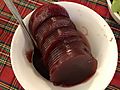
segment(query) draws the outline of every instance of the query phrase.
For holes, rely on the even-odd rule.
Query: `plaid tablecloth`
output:
[[[15,31],[18,25],[18,23],[17,22],[8,9],[5,4],[2,0],[0,0],[0,90],[24,90],[17,80],[13,72],[11,65],[10,55],[10,51],[11,41]],[[110,14],[108,10],[107,4],[105,0],[67,0],[65,1],[70,1],[79,3],[84,5],[94,10],[95,11],[105,19],[110,26],[113,31],[114,34],[116,38],[118,47],[118,51],[120,54],[120,25],[117,24],[113,19]],[[33,10],[40,5],[44,4],[39,2],[42,1],[40,0],[13,0],[18,10],[22,17],[23,18]],[[107,90],[120,90],[120,56],[117,57],[119,57],[118,62],[118,64],[116,72],[114,76],[114,77],[109,85],[106,89]],[[64,1],[66,0],[62,0],[60,1]],[[58,0],[53,0],[56,1]],[[97,90],[97,88],[95,89]],[[42,0],[43,1],[45,0]]]

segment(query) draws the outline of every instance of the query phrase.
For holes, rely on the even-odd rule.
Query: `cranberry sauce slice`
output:
[[[33,13],[31,17],[29,23],[30,21],[29,26],[30,30],[34,36],[34,33],[37,29],[39,25],[40,25],[46,20],[51,17],[56,16],[62,16],[69,17],[69,16],[66,10],[64,10],[66,9],[61,6],[56,4],[47,4],[45,5],[44,5],[36,9]]]
[[[68,86],[74,85],[82,82],[86,80],[92,76],[95,72],[97,67],[97,61],[93,58],[91,54],[85,52],[83,48],[85,45],[80,42],[73,42],[75,43],[70,43],[66,45],[62,45],[62,47],[58,49],[55,49],[59,51],[57,51],[51,52],[51,58],[53,58],[49,60],[49,67],[50,79],[55,85]],[[64,48],[66,49],[63,49]]]
[[[38,41],[38,45],[41,49],[42,42],[45,40],[45,36],[46,37],[50,34],[52,34],[50,33],[59,28],[68,26],[75,27],[74,25],[69,18],[65,17],[57,16],[59,17],[53,17],[44,22],[38,29],[38,31],[35,36],[37,43]]]
[[[48,38],[47,38],[45,42],[42,46],[41,50],[43,55],[44,60],[46,61],[47,58],[49,54],[56,46],[56,44],[57,44],[66,39],[67,38],[73,37],[77,37],[78,35],[74,29],[72,30],[66,29],[68,30],[61,33],[59,33],[60,29],[59,30],[57,33],[57,29],[54,34],[53,34]],[[63,27],[62,29],[64,29]]]
[[[74,37],[75,38],[70,38],[75,40],[70,40],[66,42],[64,39],[64,41],[59,43],[59,45],[57,45],[57,47],[51,51],[50,55],[49,56],[49,60],[48,58],[49,62],[48,60],[49,63],[48,64],[49,68],[60,59],[62,60],[63,59],[64,61],[64,55],[66,58],[70,58],[74,56],[74,55],[78,55],[82,53],[86,55],[91,56],[91,54],[89,52],[90,49],[87,47],[86,46],[83,42],[82,44],[82,40],[78,38]]]

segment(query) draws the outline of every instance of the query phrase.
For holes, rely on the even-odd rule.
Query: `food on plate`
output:
[[[36,59],[34,58],[33,64],[35,64],[34,66],[37,68],[38,72],[44,71],[42,75],[45,77],[45,73],[48,77],[47,78],[48,79],[55,85],[63,86],[64,87],[68,86],[72,86],[83,82],[87,80],[96,72],[97,66],[97,60],[92,56],[91,52],[90,47],[87,40],[81,32],[79,32],[74,24],[71,20],[67,12],[63,7],[56,4],[47,4],[43,6],[42,6],[34,11],[30,19],[29,23],[29,27],[30,31],[35,39],[38,45],[37,50],[41,53],[35,53],[37,58]],[[42,64],[35,63],[38,62]]]
[[[117,12],[120,16],[120,0],[113,0],[112,3],[112,8],[113,12]]]

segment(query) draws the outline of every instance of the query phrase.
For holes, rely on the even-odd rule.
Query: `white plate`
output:
[[[114,19],[119,25],[120,23],[120,15],[118,13],[114,12],[113,12],[111,7],[112,5],[110,0],[107,0],[108,6],[110,13]]]
[[[17,29],[15,33],[12,41],[10,55],[11,59],[12,67],[17,78],[21,85],[27,90],[104,90],[110,82],[112,79],[116,69],[118,53],[117,52],[117,47],[115,39],[113,34],[110,28],[106,22],[96,13],[92,10],[82,5],[70,2],[59,2],[56,4],[59,4],[66,8],[71,18],[71,19],[75,24],[78,29],[79,30],[84,33],[88,40],[90,44],[92,51],[93,56],[97,59],[98,63],[98,67],[96,72],[94,76],[89,80],[86,82],[82,84],[77,85],[69,88],[65,88],[57,86],[55,86],[51,83],[45,79],[40,75],[39,75],[28,61],[26,58],[26,57],[25,53],[33,48],[30,40],[27,39],[27,36],[24,35],[22,31],[20,25]],[[29,19],[31,15],[32,14],[29,14],[24,20],[26,24],[27,26],[28,24]]]

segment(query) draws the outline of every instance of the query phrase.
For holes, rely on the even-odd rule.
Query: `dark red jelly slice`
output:
[[[61,6],[56,4],[47,4],[43,6],[36,9],[33,13],[30,19],[30,24],[29,22],[30,31],[31,29],[33,36],[34,34],[34,33],[38,26],[42,23],[47,19],[54,16],[62,16],[69,17],[69,16],[66,10],[64,10],[66,9]]]
[[[73,42],[75,43],[71,43],[64,45],[60,45],[62,46],[58,48],[60,49],[57,49],[53,52],[51,52],[51,59],[49,61],[49,65],[50,79],[54,84],[64,86],[69,86],[77,84],[82,82],[86,80],[92,76],[95,72],[97,67],[97,61],[93,58],[91,54],[90,54],[85,51],[84,51],[83,47],[85,48],[87,47],[84,47],[84,43],[83,46],[81,42]]]
[[[66,26],[58,28],[54,30],[51,30],[49,33],[48,31],[46,35],[44,35],[41,45],[42,43],[42,47],[44,43],[53,39],[58,38],[56,37],[60,36],[64,34],[65,37],[65,35],[68,36],[66,35],[72,33],[76,33],[76,31],[77,31],[74,25],[70,25],[72,26]]]
[[[64,62],[60,62],[57,64],[58,63],[54,64],[54,65],[51,70],[50,74],[50,78],[51,82],[55,83],[54,84],[54,85],[67,86],[71,86],[82,83],[83,82],[89,79],[96,71],[97,66],[97,62],[94,58],[84,55],[80,55],[73,57],[69,59]]]
[[[72,29],[71,30],[64,28],[60,28],[62,29],[58,29],[52,34],[47,38],[46,38],[45,42],[42,46],[41,50],[43,55],[44,61],[46,61],[48,57],[48,56],[52,49],[53,50],[56,46],[56,44],[69,37],[69,38],[72,37],[77,37],[78,36],[78,32],[77,34],[76,30]],[[64,30],[64,31],[63,32],[63,30]],[[66,30],[66,31],[65,32],[65,30]]]
[[[73,39],[76,40],[71,42],[69,39],[70,42],[69,43],[63,42],[59,43],[59,47],[58,45],[55,49],[54,48],[50,54],[49,59],[49,64],[48,62],[49,68],[53,65],[51,64],[53,64],[57,62],[58,62],[58,61],[63,59],[64,61],[65,57],[64,57],[65,55],[67,59],[68,58],[75,56],[73,55],[78,55],[82,53],[83,54],[88,55],[92,55],[88,52],[91,52],[89,51],[90,49],[85,45],[83,45],[85,44],[80,41],[82,40],[75,38],[77,39]]]
[[[38,43],[38,45],[41,49],[42,42],[44,38],[45,40],[45,36],[46,37],[50,34],[52,34],[50,33],[57,29],[63,27],[70,26],[75,28],[74,24],[73,24],[69,18],[65,17],[57,16],[59,17],[53,17],[44,22],[38,29],[38,31],[35,36],[36,39]]]
[[[31,16],[29,22],[28,27],[29,25],[29,29],[32,34],[33,35],[35,31],[36,30],[32,28],[33,25],[32,24],[36,22],[33,22],[35,18],[37,13],[39,13],[40,10],[41,12],[41,7],[45,6],[43,4],[42,6],[38,6],[40,7],[36,9]]]
[[[50,45],[52,47],[55,43],[56,45],[56,42],[61,40],[62,38],[62,40],[67,37],[75,36],[79,36],[78,35],[74,29],[70,29],[72,30],[65,28],[60,28],[62,29],[57,29],[55,32],[45,39],[45,41],[42,46],[42,51],[43,53],[47,51],[49,49]],[[63,31],[62,32],[62,30],[63,30]]]

